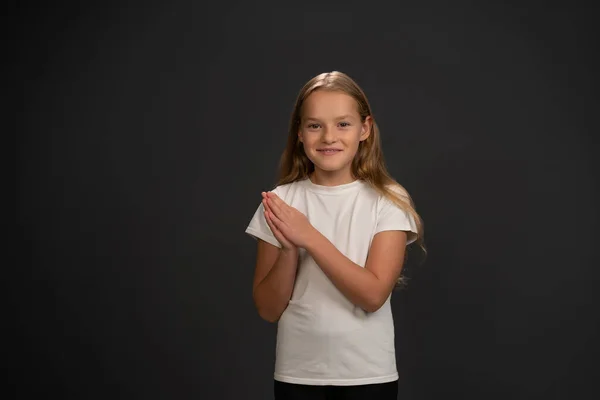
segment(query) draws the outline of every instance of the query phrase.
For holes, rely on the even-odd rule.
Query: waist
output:
[[[308,382],[312,384],[343,384],[343,382],[373,382],[383,379],[392,379],[396,376],[394,328],[392,314],[384,309],[379,313],[363,313],[357,312],[358,316],[346,309],[338,309],[324,306],[292,302],[283,314],[278,323],[277,341],[276,374],[279,378],[294,379],[289,382]]]
[[[285,330],[315,337],[334,338],[338,336],[344,337],[350,334],[364,332],[371,334],[375,332],[394,332],[393,318],[388,300],[377,312],[369,313],[353,305],[335,303],[305,302],[290,301],[286,309],[283,313],[278,323],[278,329]]]

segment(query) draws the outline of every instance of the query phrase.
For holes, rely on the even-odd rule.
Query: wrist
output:
[[[304,246],[305,250],[311,253],[315,248],[319,246],[319,245],[325,237],[316,229],[315,228],[307,240]]]
[[[291,248],[283,247],[280,249],[280,253],[285,256],[294,257],[296,257],[298,254],[298,248],[296,247]]]

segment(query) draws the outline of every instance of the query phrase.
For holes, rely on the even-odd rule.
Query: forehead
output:
[[[354,98],[344,92],[334,91],[326,91],[325,90],[312,92],[304,101],[302,109],[302,116],[305,118],[334,118],[343,115],[352,115],[359,116],[357,103]]]

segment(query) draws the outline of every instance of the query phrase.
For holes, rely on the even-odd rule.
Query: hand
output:
[[[311,237],[314,237],[315,232],[315,228],[311,225],[306,216],[295,208],[288,205],[273,192],[269,192],[263,195],[266,201],[268,217],[273,225],[282,236],[290,243],[297,247],[305,248]]]
[[[286,238],[275,225],[273,221],[274,216],[271,210],[267,201],[267,193],[263,192],[262,195],[263,199],[262,201],[264,209],[264,215],[268,225],[275,237],[282,246],[282,250],[287,251],[297,251],[297,247]]]

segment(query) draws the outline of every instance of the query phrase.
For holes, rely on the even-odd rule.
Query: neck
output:
[[[326,186],[337,186],[350,183],[356,180],[352,175],[351,170],[343,171],[323,171],[318,169],[314,169],[316,170],[310,174],[310,178],[313,183],[317,185]]]

